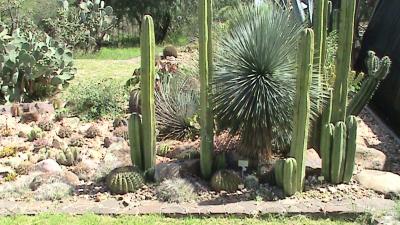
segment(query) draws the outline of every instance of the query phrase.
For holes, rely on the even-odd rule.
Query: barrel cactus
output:
[[[101,136],[101,132],[99,128],[95,125],[93,125],[87,129],[85,135],[86,138],[97,138],[95,137]]]
[[[218,191],[225,191],[231,193],[236,191],[240,188],[238,187],[243,184],[243,182],[241,178],[236,172],[229,170],[221,170],[219,171],[218,171],[212,176],[211,181],[211,186],[213,190]]]
[[[138,170],[135,167],[129,166],[125,167],[123,167],[117,168],[110,172],[110,174],[106,177],[106,181],[107,187],[110,191],[111,193],[116,194],[121,194],[132,193],[136,191],[143,186],[144,182],[144,180],[142,176]]]
[[[54,123],[50,120],[43,120],[39,122],[38,127],[42,129],[44,131],[51,131],[53,129],[54,125]]]

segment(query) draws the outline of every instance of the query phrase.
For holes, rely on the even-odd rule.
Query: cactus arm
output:
[[[357,146],[356,142],[357,136],[357,120],[355,116],[349,116],[347,119],[346,123],[347,131],[346,150],[345,163],[344,169],[343,182],[348,183],[349,183],[352,177],[354,169],[355,161],[356,146]]]
[[[151,16],[146,15],[143,20],[141,35],[141,67],[142,71],[141,80],[141,88],[142,108],[142,128],[144,159],[144,170],[147,170],[153,168],[155,164],[155,146],[156,142],[155,117],[154,90],[155,82],[155,44],[154,27],[153,20]]]
[[[130,153],[132,164],[136,166],[142,170],[144,170],[143,159],[142,145],[141,136],[141,122],[140,117],[138,114],[134,113],[130,116],[128,123],[129,138],[130,148]]]
[[[368,76],[362,85],[360,90],[357,93],[351,100],[348,107],[348,114],[357,116],[361,111],[369,102],[382,81],[384,80],[389,72],[391,64],[391,60],[387,57],[382,58],[381,60],[376,56],[374,52],[370,51],[368,54],[367,67],[368,65]]]
[[[337,184],[342,182],[345,157],[346,139],[346,126],[344,122],[338,122],[335,127],[335,129],[333,137],[332,149],[331,166],[331,181],[332,183]]]
[[[321,144],[320,149],[321,153],[322,165],[322,175],[326,181],[329,181],[331,178],[330,174],[331,170],[331,166],[332,146],[334,130],[335,128],[333,124],[326,124],[322,127],[321,134]]]
[[[200,0],[199,3],[199,36],[199,51],[200,85],[200,108],[201,140],[201,154],[200,161],[202,177],[206,178],[210,178],[212,174],[213,134],[214,123],[211,100],[212,96],[211,84],[212,80],[211,74],[212,66],[212,57],[211,28],[211,8],[212,0]]]
[[[329,12],[332,6],[332,4],[330,1],[326,0],[324,1],[323,20],[322,41],[321,65],[321,69],[322,69],[321,73],[324,73],[326,64],[327,50],[327,41],[329,22]]]
[[[310,111],[310,88],[312,76],[312,70],[314,50],[314,35],[312,29],[305,29],[301,34],[299,45],[298,58],[297,90],[294,111],[294,123],[293,125],[294,129],[293,133],[290,153],[291,157],[295,158],[297,162],[297,168],[296,187],[299,192],[303,190],[305,174],[305,155],[307,147]]]
[[[337,54],[336,71],[336,75],[337,75],[334,86],[334,95],[333,104],[335,108],[335,111],[332,116],[332,122],[336,123],[340,121],[345,121],[346,117],[347,106],[348,88],[348,76],[351,64],[352,45],[353,41],[354,31],[354,26],[355,12],[356,0],[347,0],[342,2],[341,6],[340,19],[339,42]]]

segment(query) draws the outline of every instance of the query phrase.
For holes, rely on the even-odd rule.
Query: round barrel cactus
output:
[[[135,167],[130,166],[126,166],[126,167],[117,168],[110,172],[106,179],[107,188],[109,189],[111,193],[116,194],[121,194],[132,193],[139,189],[139,188],[143,186],[144,182],[143,176],[141,174]]]
[[[232,193],[238,190],[240,185],[243,183],[241,178],[236,172],[229,170],[220,170],[213,175],[211,179],[211,186],[213,190],[218,191],[224,191]]]

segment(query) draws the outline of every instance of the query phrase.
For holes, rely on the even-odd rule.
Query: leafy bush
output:
[[[228,130],[233,134],[240,134],[241,138],[243,153],[251,157],[263,156],[262,157],[270,156],[272,152],[287,151],[291,140],[293,107],[295,98],[297,69],[296,59],[299,35],[304,26],[298,23],[290,16],[290,12],[279,7],[272,3],[267,3],[257,7],[241,7],[233,11],[228,34],[221,37],[216,58],[216,69],[214,80],[215,99],[214,99],[216,116],[219,128]],[[319,94],[316,82],[313,82],[311,90],[312,110],[315,114],[317,110],[316,104]]]
[[[67,108],[70,114],[76,115],[85,120],[94,120],[102,118],[116,118],[125,112],[125,106],[128,98],[125,89],[117,82],[110,79],[105,79],[98,81],[88,79],[77,84],[71,85],[67,92],[63,93],[67,103]]]
[[[40,99],[41,98],[50,96],[64,86],[68,85],[69,81],[73,79],[77,69],[73,67],[73,61],[72,52],[65,47],[64,45],[54,41],[48,37],[44,40],[37,39],[35,34],[29,31],[24,33],[17,29],[10,36],[6,26],[0,20],[0,84],[1,88],[0,101],[9,101],[14,102]]]

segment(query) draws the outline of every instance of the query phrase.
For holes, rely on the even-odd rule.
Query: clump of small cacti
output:
[[[143,186],[144,182],[143,176],[140,173],[136,168],[131,166],[126,166],[128,167],[123,167],[112,170],[106,179],[107,188],[109,189],[111,193],[116,194],[121,194],[132,193],[136,191]]]
[[[57,135],[61,138],[68,138],[72,136],[73,132],[73,130],[68,126],[64,126],[60,127],[60,128]]]
[[[11,156],[15,156],[16,152],[17,152],[17,148],[14,146],[5,146],[7,147],[3,147],[3,148],[0,152],[0,158],[10,157]]]
[[[13,133],[13,129],[11,129],[7,124],[0,127],[0,137],[8,137],[12,135]]]
[[[65,166],[69,166],[76,165],[80,160],[80,153],[79,149],[75,148],[69,148],[65,150],[61,152],[60,152],[56,159],[56,161],[60,164]]]
[[[188,181],[184,179],[180,178],[175,178],[167,180],[164,181],[157,187],[156,192],[158,199],[165,202],[176,203],[189,202],[194,200],[196,196],[194,192],[194,186]]]
[[[28,141],[30,141],[31,142],[44,137],[44,133],[43,132],[40,128],[36,127],[34,127],[27,135]]]
[[[87,129],[85,135],[86,138],[97,138],[95,137],[101,136],[101,132],[99,128],[95,125],[93,125]]]
[[[245,188],[249,189],[250,190],[257,190],[259,186],[259,179],[254,175],[249,175],[247,176],[246,176],[244,180],[244,184]]]
[[[240,185],[243,183],[241,178],[236,172],[229,170],[220,170],[213,175],[211,179],[211,186],[213,190],[218,191],[225,191],[230,193],[234,192],[238,190]]]
[[[69,146],[74,147],[82,147],[85,143],[85,141],[83,137],[79,136],[75,136],[71,138],[70,141]]]
[[[44,131],[51,131],[53,129],[54,125],[52,121],[50,120],[43,120],[39,122],[38,127]]]
[[[113,135],[116,137],[124,138],[126,140],[130,139],[129,138],[129,134],[128,127],[124,126],[119,126],[121,127],[118,127],[114,130]]]
[[[160,156],[164,157],[168,155],[167,154],[171,151],[171,147],[167,144],[161,144],[160,146],[159,144],[157,151],[157,155]]]
[[[11,182],[16,180],[18,176],[15,172],[10,172],[12,173],[8,173],[7,175],[4,179],[5,182]]]

